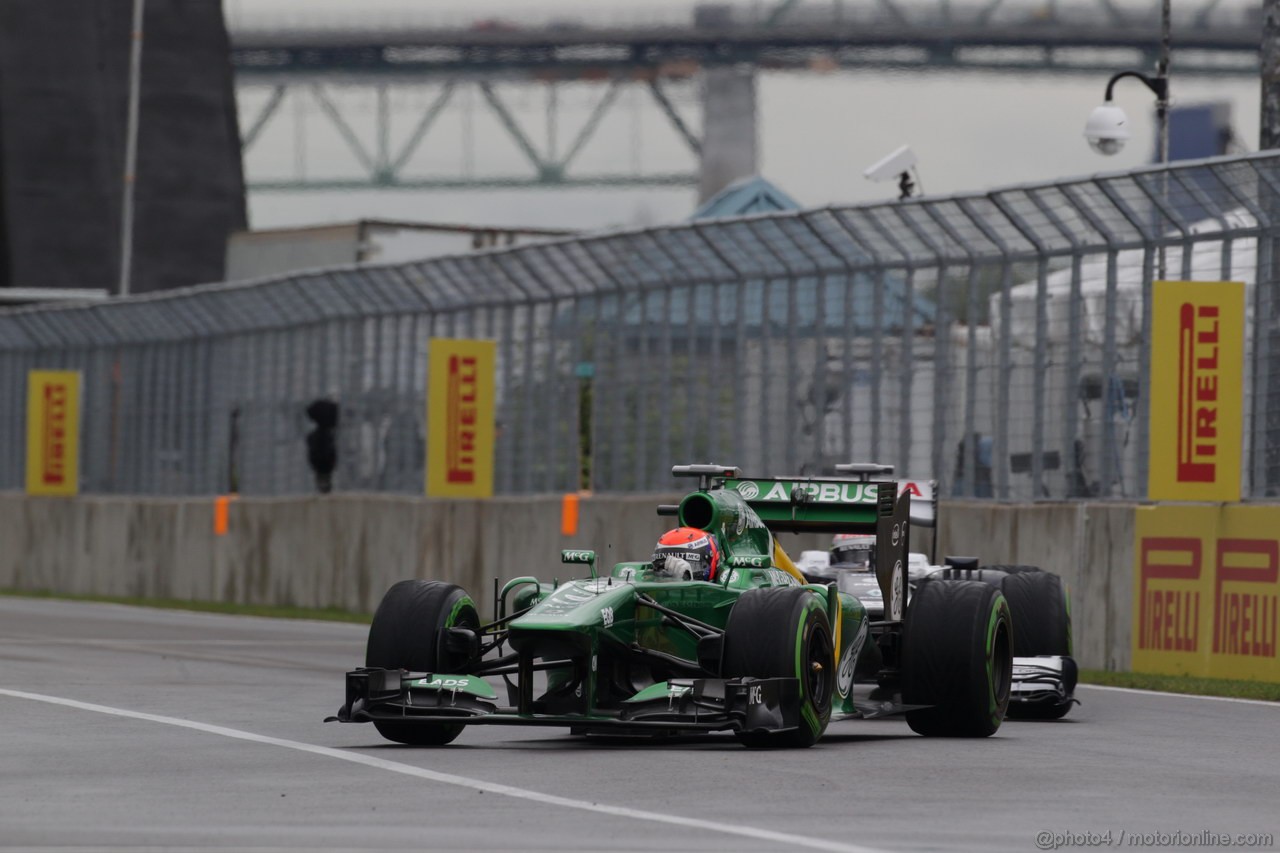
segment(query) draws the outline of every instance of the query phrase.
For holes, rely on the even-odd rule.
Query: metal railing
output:
[[[82,479],[84,491],[176,494],[308,492],[315,488],[306,462],[307,404],[324,397],[339,403],[337,489],[417,493],[423,483],[426,343],[432,336],[493,338],[498,342],[497,489],[501,494],[666,489],[672,463],[715,460],[762,475],[827,471],[836,462],[873,459],[915,476],[938,476],[946,494],[1007,499],[1144,496],[1146,479],[1150,285],[1163,264],[1168,278],[1248,281],[1249,334],[1246,346],[1246,493],[1269,496],[1280,483],[1280,371],[1275,370],[1274,213],[1280,205],[1280,155],[1267,153],[958,196],[673,225],[406,264],[318,270],[267,280],[212,285],[85,306],[0,311],[0,489],[23,487],[26,373],[33,368],[83,371]]]

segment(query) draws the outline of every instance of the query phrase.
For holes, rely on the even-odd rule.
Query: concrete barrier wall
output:
[[[211,499],[152,499],[127,497],[34,498],[0,493],[0,587],[79,594],[154,597],[373,611],[388,585],[410,576],[446,580],[467,587],[489,613],[493,579],[528,574],[569,576],[558,560],[560,548],[594,548],[603,564],[648,555],[669,520],[656,516],[655,505],[676,500],[675,495],[596,498],[582,501],[578,536],[561,537],[559,497],[454,501],[375,495],[238,500],[231,503],[227,535],[214,536]]]
[[[1070,585],[1074,655],[1083,668],[1130,670],[1134,525],[1134,505],[1106,503],[1071,503],[1012,505],[977,502],[944,502],[940,512],[939,558],[946,554],[978,556],[984,564],[1018,563],[1035,565],[1058,574]]]
[[[678,495],[605,496],[582,500],[578,536],[561,537],[559,496],[452,501],[380,495],[240,499],[231,504],[227,534],[214,536],[212,500],[120,497],[39,498],[0,493],[0,588],[342,609],[371,612],[392,582],[411,577],[449,580],[470,590],[485,614],[492,612],[492,579],[529,574],[545,577],[570,575],[558,562],[560,548],[594,548],[603,567],[624,559],[643,559],[672,520],[656,516],[655,505],[676,500]],[[1134,507],[1112,504],[1055,504],[1019,505],[949,502],[942,507],[938,554],[975,554],[985,563],[1031,563],[1062,575],[1070,585],[1076,656],[1084,667],[1128,669]],[[829,545],[829,536],[781,536],[788,553]],[[914,550],[929,550],[929,532],[913,541]]]

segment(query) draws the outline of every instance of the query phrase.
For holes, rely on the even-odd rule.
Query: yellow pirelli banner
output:
[[[1158,281],[1153,284],[1150,386],[1150,435],[1148,497],[1152,500],[1199,501],[1239,501],[1241,496],[1241,452],[1243,433],[1244,284],[1239,282],[1190,282]]]
[[[35,370],[28,373],[28,416],[26,490],[28,494],[70,496],[78,494],[79,479],[80,376],[79,372]]]
[[[1280,659],[1277,655],[1277,621],[1280,598],[1280,506],[1224,505],[1149,506],[1136,508],[1132,662],[1133,671],[1280,682]]]
[[[428,360],[426,492],[429,497],[492,497],[495,443],[496,342],[483,340],[433,339],[429,343]]]

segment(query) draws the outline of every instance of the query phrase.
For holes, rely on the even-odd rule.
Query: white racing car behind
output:
[[[1071,617],[1067,584],[1057,575],[1029,565],[979,565],[975,558],[947,557],[944,565],[935,565],[925,553],[909,552],[908,595],[931,578],[980,580],[1000,588],[1009,603],[1013,622],[1014,654],[1009,717],[1025,719],[1060,719],[1079,701],[1073,698],[1078,672],[1072,653]],[[839,591],[854,595],[863,603],[871,620],[883,618],[884,605],[874,566],[875,535],[835,535],[830,551],[804,550],[795,564],[808,580],[817,583],[837,582]],[[936,482],[932,481],[900,480],[900,490],[912,490],[911,525],[934,528],[937,519]],[[892,466],[837,466],[842,471],[872,480],[892,475]]]

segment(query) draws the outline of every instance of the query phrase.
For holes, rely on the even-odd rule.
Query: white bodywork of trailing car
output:
[[[1060,705],[1073,699],[1074,677],[1066,675],[1067,659],[1056,656],[1037,656],[1033,657],[1014,657],[1013,663],[1010,701],[1015,703]],[[884,610],[882,594],[874,572],[869,568],[828,566],[822,573],[824,582],[836,581],[839,590],[857,597],[867,610],[868,618],[873,621],[883,619]],[[909,556],[908,603],[912,590],[919,581],[947,567],[930,564],[926,555],[912,552]],[[810,577],[817,577],[820,572],[815,572]]]

